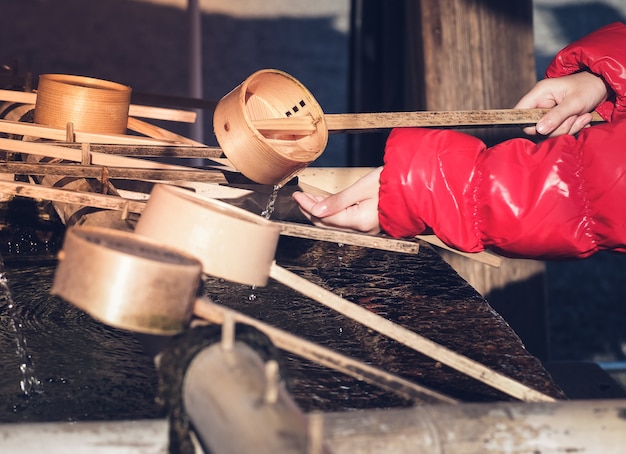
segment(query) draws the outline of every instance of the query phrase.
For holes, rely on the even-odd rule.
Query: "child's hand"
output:
[[[303,214],[315,225],[322,227],[328,227],[374,234],[380,232],[380,227],[378,219],[378,203],[379,179],[382,166],[369,173],[341,192],[327,197],[314,196],[303,192],[295,192],[292,197],[298,203]]]
[[[607,99],[607,89],[603,79],[589,72],[582,72],[557,78],[544,79],[538,82],[514,107],[518,109],[541,108],[553,108],[550,112],[544,115],[535,126],[525,128],[524,132],[530,135],[540,134],[546,136],[556,136],[566,134],[575,134],[590,124],[592,117],[591,112],[601,103]]]

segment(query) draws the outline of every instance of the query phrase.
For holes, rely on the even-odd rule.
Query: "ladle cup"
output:
[[[185,253],[131,233],[97,227],[70,227],[66,232],[51,292],[60,296],[97,319],[118,328],[144,333],[162,335],[173,335],[183,330],[191,317],[193,308],[190,302],[195,298],[202,271],[201,265],[197,259]]]
[[[214,199],[206,199],[181,188],[164,185],[156,185],[135,229],[135,233],[180,250],[197,258],[202,263],[203,272],[232,281],[250,285],[266,285],[269,277],[338,312],[425,355],[521,400],[550,401],[554,399],[494,371],[481,364],[431,341],[422,336],[341,297],[281,267],[273,260],[280,232],[276,226],[264,218],[242,209]]]
[[[235,168],[248,178],[260,184],[282,185],[321,155],[327,145],[328,133],[322,109],[311,93],[297,80],[285,72],[272,69],[265,69],[256,72],[220,100],[214,112],[214,132],[222,149]],[[273,134],[262,134],[254,125],[255,121],[282,118],[306,118],[311,127],[303,134],[286,131]]]

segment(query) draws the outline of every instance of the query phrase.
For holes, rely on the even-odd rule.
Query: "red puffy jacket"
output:
[[[576,136],[565,135],[545,140],[538,144],[523,138],[511,139],[490,148],[473,136],[453,131],[411,128],[392,130],[385,151],[385,165],[380,179],[379,219],[382,230],[395,237],[414,236],[430,228],[445,243],[462,251],[475,252],[490,249],[505,256],[549,259],[586,257],[600,250],[626,251],[626,25],[617,23],[605,27],[563,49],[547,69],[546,77],[558,77],[586,70],[602,77],[614,93],[596,110],[608,121],[585,129]]]

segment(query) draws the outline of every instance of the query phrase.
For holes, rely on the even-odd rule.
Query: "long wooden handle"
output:
[[[6,173],[22,175],[33,175],[44,176],[51,175],[101,179],[105,177],[111,179],[122,179],[164,181],[188,181],[223,184],[228,182],[220,170],[210,170],[190,168],[182,170],[158,169],[148,169],[132,167],[126,167],[95,165],[65,164],[26,163],[19,161],[0,162],[0,173]]]
[[[78,204],[102,209],[106,209],[126,212],[141,213],[145,207],[145,202],[127,199],[120,197],[94,193],[90,192],[81,192],[57,188],[53,188],[35,184],[0,181],[0,194],[9,194],[38,199],[42,199],[57,202]]]
[[[173,142],[169,140],[156,139],[148,137],[120,134],[104,133],[95,133],[76,131],[72,131],[74,141],[85,143],[140,145],[185,145]],[[66,129],[24,122],[5,120],[0,120],[0,132],[10,134],[29,136],[58,141],[62,141],[67,140],[67,135],[68,131]]]
[[[58,202],[79,204],[96,208],[121,211],[125,212],[142,213],[145,208],[146,202],[133,200],[120,197],[87,192],[80,192],[64,189],[47,187],[35,184],[0,181],[0,194],[9,194]],[[417,254],[420,244],[392,239],[382,239],[363,234],[338,232],[330,231],[316,227],[302,226],[295,224],[291,227],[285,223],[279,223],[282,235],[292,236],[302,238],[333,242],[399,252]],[[136,172],[144,169],[135,169]]]
[[[230,317],[233,321],[251,326],[266,334],[276,347],[317,363],[393,392],[406,398],[453,404],[458,402],[449,397],[359,361],[313,343],[221,305],[216,304],[206,298],[196,299],[194,306],[194,315],[212,323],[223,324],[226,318]]]
[[[342,114],[324,114],[328,132],[349,132],[368,131],[404,127],[473,127],[501,125],[528,125],[535,124],[550,109],[496,109],[492,110],[437,111],[393,112]],[[254,127],[264,134],[285,134],[306,135],[315,131],[315,123],[320,120],[309,116],[292,116],[293,117],[257,120],[253,121]],[[604,120],[594,111],[593,116],[593,122]]]
[[[280,221],[271,221],[279,226],[281,235],[302,238],[346,244],[355,245],[401,253],[413,254],[417,254],[419,250],[419,242],[404,240],[369,235],[360,233],[343,231],[332,229],[321,228],[310,225]]]
[[[467,357],[453,351],[347,300],[273,263],[270,270],[270,277],[312,299],[365,326],[389,337],[437,361],[507,394],[523,401],[552,402],[557,400],[535,390],[519,382],[501,374]]]
[[[189,167],[124,156],[107,154],[90,151],[85,153],[81,150],[67,147],[53,145],[46,143],[22,141],[0,138],[0,150],[4,150],[18,153],[31,154],[77,162],[81,162],[88,161],[88,163],[96,165],[156,169],[183,170],[189,169]]]

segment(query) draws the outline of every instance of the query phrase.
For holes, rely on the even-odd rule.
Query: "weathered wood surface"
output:
[[[102,179],[106,178],[117,179],[144,180],[170,180],[193,181],[219,184],[228,182],[221,172],[214,170],[206,170],[189,168],[180,170],[158,169],[144,169],[133,167],[112,167],[97,165],[63,164],[37,164],[14,161],[0,162],[0,173],[9,173],[23,175],[52,175]]]
[[[349,114],[325,114],[324,118],[329,132],[362,132],[385,129],[408,127],[470,127],[506,125],[528,125],[535,124],[549,109],[488,109],[484,110],[436,111],[401,112],[384,112]],[[254,120],[253,125],[256,129],[265,134],[275,134],[286,133],[306,135],[315,131],[316,120],[310,116],[291,116],[291,117]],[[598,114],[594,113],[594,121],[604,121]]]

